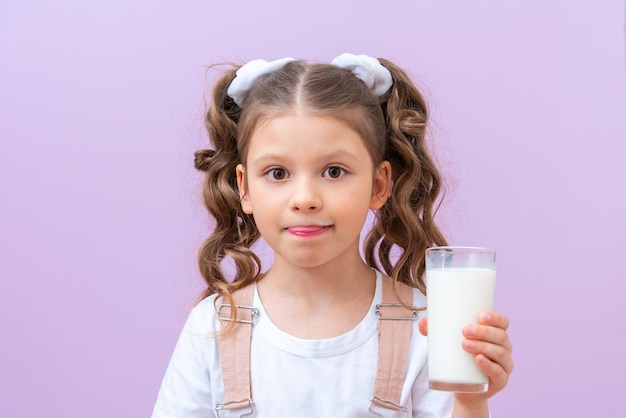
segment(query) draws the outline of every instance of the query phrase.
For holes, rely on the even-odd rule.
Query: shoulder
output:
[[[415,288],[411,288],[413,291],[413,304],[417,307],[423,307],[427,306],[427,300],[426,295],[423,294],[419,289]]]
[[[217,315],[217,309],[219,308],[220,300],[217,295],[212,295],[202,300],[191,309],[190,313],[183,329],[184,332],[203,335],[204,334],[212,334],[220,329],[219,321]]]
[[[398,296],[402,297],[402,298],[406,297],[408,299],[412,294],[412,304],[416,307],[426,307],[426,296],[418,289],[401,282],[397,282],[395,285]],[[393,288],[393,279],[385,274],[381,274],[382,278],[382,286],[386,286],[389,288]],[[404,302],[410,303],[408,300]]]

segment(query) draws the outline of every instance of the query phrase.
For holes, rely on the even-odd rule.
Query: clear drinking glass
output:
[[[488,390],[488,378],[479,369],[472,354],[466,352],[462,347],[463,336],[462,331],[463,327],[469,324],[478,322],[478,315],[482,312],[493,310],[496,273],[496,254],[494,250],[476,247],[433,247],[426,250],[426,275],[428,318],[428,345],[429,385],[431,389],[458,392],[484,392]]]

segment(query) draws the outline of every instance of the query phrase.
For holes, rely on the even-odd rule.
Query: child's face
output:
[[[376,169],[360,135],[338,119],[328,116],[310,116],[292,113],[274,117],[259,125],[251,135],[245,166],[236,168],[243,210],[254,217],[261,234],[275,252],[275,256],[293,265],[304,267],[320,266],[341,259],[353,259],[358,256],[360,233],[369,209],[378,210],[388,198],[391,179],[390,165],[385,161]]]

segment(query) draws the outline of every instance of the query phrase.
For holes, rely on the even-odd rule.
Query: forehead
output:
[[[359,133],[341,119],[326,115],[315,115],[296,113],[287,113],[270,117],[260,121],[250,135],[247,156],[248,161],[255,160],[262,156],[273,155],[310,156],[337,155],[342,154],[346,156],[351,155],[355,158],[364,159],[371,159],[363,138]]]
[[[357,107],[344,108],[333,106],[321,108],[312,108],[303,103],[284,106],[271,106],[254,103],[251,107],[245,108],[238,124],[237,139],[237,145],[239,153],[245,162],[247,156],[251,138],[256,131],[271,120],[289,116],[309,116],[322,119],[329,117],[333,119],[358,133],[369,151],[372,160],[376,165],[384,158],[385,150],[384,127],[380,127],[370,119],[365,109]]]

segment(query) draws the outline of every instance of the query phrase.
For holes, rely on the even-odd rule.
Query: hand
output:
[[[456,402],[467,406],[480,404],[488,399],[501,390],[507,385],[509,377],[513,369],[512,348],[507,331],[510,322],[506,316],[493,312],[485,312],[480,314],[478,324],[471,324],[464,327],[462,332],[465,338],[463,345],[464,350],[475,355],[475,360],[478,366],[489,378],[489,388],[487,392],[474,394],[464,393],[455,394]],[[427,318],[422,318],[419,323],[419,328],[422,335],[427,335]]]

